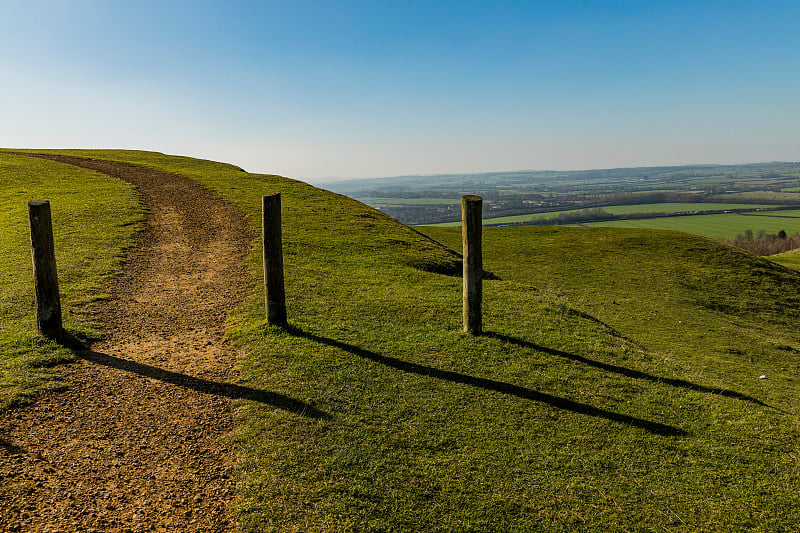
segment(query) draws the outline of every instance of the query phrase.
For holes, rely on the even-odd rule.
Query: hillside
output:
[[[287,300],[290,328],[264,327],[258,242],[249,261],[253,281],[251,298],[229,318],[228,334],[242,350],[235,384],[292,399],[311,408],[297,411],[288,404],[235,400],[232,468],[238,479],[237,517],[242,531],[612,531],[791,531],[800,521],[800,436],[797,405],[800,341],[796,328],[800,273],[706,240],[678,233],[564,228],[499,228],[485,231],[485,267],[501,279],[484,282],[486,335],[475,338],[460,333],[461,279],[436,272],[458,272],[458,254],[359,202],[283,177],[248,174],[230,165],[145,152],[117,151],[69,151],[73,155],[127,162],[190,177],[242,210],[257,231],[261,195],[282,192]],[[458,232],[433,227],[425,232],[446,245],[457,247]]]
[[[797,387],[799,336],[794,326],[800,318],[800,273],[770,261],[709,239],[683,233],[653,230],[549,227],[484,228],[485,266],[504,278],[531,284],[536,290],[562,300],[605,323],[650,350],[685,364],[687,371],[704,378],[737,379],[738,386],[755,393],[763,393],[762,384],[751,376],[768,373],[786,386],[776,401],[789,401],[800,391]],[[428,235],[452,246],[460,245],[460,229],[420,228]]]

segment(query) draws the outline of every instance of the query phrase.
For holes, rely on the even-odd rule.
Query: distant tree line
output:
[[[737,235],[734,239],[718,238],[717,240],[740,248],[761,256],[768,256],[800,248],[800,236],[797,232],[789,237],[784,229],[776,234],[766,234],[765,230],[760,230],[754,235],[753,231],[749,229],[742,234]]]
[[[526,221],[511,223],[488,224],[502,226],[533,225],[564,225],[569,224],[641,219],[703,215],[727,213],[742,213],[746,211],[752,211],[752,208],[716,210],[698,210],[675,212],[646,212],[613,214],[599,207],[559,213],[552,217],[534,219]],[[761,212],[779,209],[783,211],[786,207],[762,208]]]

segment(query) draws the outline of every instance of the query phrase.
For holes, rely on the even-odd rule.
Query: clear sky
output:
[[[565,0],[548,2],[458,1],[184,1],[0,0],[0,147],[145,149],[230,162],[254,172],[269,172],[305,179],[536,169],[574,169],[673,164],[800,160],[800,1],[666,1]]]

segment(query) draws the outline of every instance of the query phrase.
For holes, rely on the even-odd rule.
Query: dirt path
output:
[[[231,428],[230,398],[252,396],[258,392],[225,383],[237,354],[223,339],[225,313],[242,301],[248,288],[249,275],[244,263],[253,237],[243,214],[188,179],[127,165],[50,156],[47,158],[96,170],[135,184],[149,212],[147,224],[120,277],[111,288],[112,298],[101,306],[98,317],[109,337],[83,354],[78,362],[60,369],[70,387],[67,392],[42,396],[34,405],[0,414],[0,480],[0,531],[227,531],[233,528],[228,512],[234,486],[226,471],[230,451],[223,437]]]

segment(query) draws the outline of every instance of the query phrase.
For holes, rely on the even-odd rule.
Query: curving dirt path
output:
[[[45,394],[31,406],[0,413],[0,531],[226,531],[234,529],[228,511],[235,487],[227,472],[230,449],[224,438],[231,428],[230,398],[244,397],[258,400],[260,392],[224,383],[236,358],[235,350],[223,340],[225,314],[243,300],[249,287],[249,274],[244,262],[253,237],[244,215],[189,179],[128,165],[58,156],[42,157],[99,171],[135,184],[149,212],[146,227],[127,259],[122,276],[113,283],[110,300],[100,306],[97,317],[108,337],[80,355],[79,361],[60,370],[70,387],[65,393]]]

